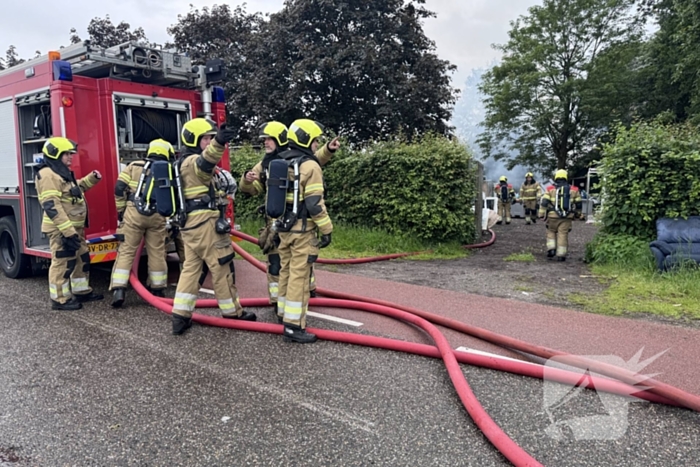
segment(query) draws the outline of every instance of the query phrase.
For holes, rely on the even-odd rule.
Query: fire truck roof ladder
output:
[[[133,41],[105,49],[92,47],[88,40],[61,50],[61,60],[71,63],[73,74],[98,78],[108,77],[155,85],[177,85],[189,87],[194,87],[194,80],[198,74],[192,71],[191,59],[184,54],[178,53],[149,46]]]

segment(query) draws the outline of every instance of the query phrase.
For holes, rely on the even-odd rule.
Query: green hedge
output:
[[[411,234],[423,241],[438,242],[452,241],[473,242],[475,237],[473,208],[476,191],[475,164],[467,148],[455,141],[443,137],[428,135],[415,145],[399,141],[376,143],[365,150],[342,155],[332,161],[328,170],[324,171],[328,187],[328,207],[332,218],[351,224],[383,229],[391,233]]]
[[[649,247],[649,242],[631,235],[619,234],[611,234],[603,232],[598,232],[591,242],[586,245],[585,257],[586,263],[604,264],[608,265],[611,264],[619,266],[623,268],[653,270],[655,267],[653,256]]]
[[[655,220],[662,217],[686,217],[698,214],[700,207],[700,134],[695,126],[687,125],[667,125],[657,121],[636,124],[629,128],[619,127],[614,141],[604,146],[601,166],[603,177],[604,207],[602,219],[605,233],[629,235],[646,240],[656,237]]]
[[[243,219],[260,218],[262,222],[262,217],[257,214],[257,208],[264,203],[264,195],[254,197],[240,191],[240,183],[244,173],[252,168],[262,159],[263,151],[254,149],[250,146],[245,146],[242,148],[232,150],[230,156],[231,172],[236,181],[239,185],[239,189],[235,199],[235,217]]]
[[[376,143],[361,151],[350,151],[344,146],[324,169],[326,203],[332,219],[354,225],[382,229],[392,233],[413,235],[422,241],[438,242],[457,241],[471,243],[475,239],[473,206],[476,193],[475,164],[467,148],[457,142],[438,136],[427,136],[415,144],[398,141]],[[262,157],[262,153],[245,148],[232,153],[232,172],[237,179]],[[236,215],[240,217],[256,216],[255,209],[265,200],[238,193],[236,200]]]

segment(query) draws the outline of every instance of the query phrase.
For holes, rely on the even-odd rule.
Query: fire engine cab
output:
[[[131,42],[105,49],[95,49],[86,41],[0,71],[0,266],[7,277],[18,278],[46,268],[51,255],[48,240],[41,232],[42,211],[35,186],[33,167],[41,163],[43,143],[51,136],[63,136],[78,143],[78,152],[71,167],[78,178],[94,170],[101,171],[104,180],[85,194],[89,212],[89,227],[85,230],[91,251],[91,262],[113,261],[116,256],[117,213],[114,198],[114,187],[122,167],[134,160],[144,158],[149,142],[159,137],[169,141],[179,152],[182,148],[179,135],[183,124],[191,118],[206,116],[220,124],[226,121],[224,90],[216,85],[224,78],[221,60],[213,60],[202,66],[193,67],[187,55]],[[230,168],[226,155],[220,163],[224,169]]]

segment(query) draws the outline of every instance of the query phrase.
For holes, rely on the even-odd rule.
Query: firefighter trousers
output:
[[[531,224],[532,222],[536,222],[537,210],[537,200],[523,200],[523,206],[525,214],[526,224]]]
[[[140,243],[145,239],[145,245],[148,256],[148,282],[152,290],[163,289],[167,287],[167,268],[165,247],[166,223],[165,218],[157,214],[150,216],[141,215],[134,206],[128,206],[124,214],[124,222],[119,232],[125,237],[118,249],[117,257],[112,272],[111,281],[109,289],[123,288],[127,286],[131,269]]]
[[[63,236],[58,229],[48,233],[52,257],[49,272],[49,289],[51,299],[64,305],[74,295],[87,295],[93,291],[89,284],[90,259],[89,250],[84,235],[84,229],[78,227],[77,232],[81,240],[80,248],[76,251],[64,249]]]
[[[235,269],[233,261],[235,256],[229,235],[216,233],[215,226],[216,218],[212,217],[194,228],[182,230],[181,234],[185,250],[185,260],[178,283],[172,313],[188,318],[191,317],[196,304],[204,263],[212,274],[213,287],[218,304],[223,316],[228,317],[241,316],[243,312],[236,287],[234,283]]]
[[[270,303],[276,304],[278,300],[279,286],[279,277],[281,266],[281,259],[278,251],[275,249],[267,255],[267,270],[268,292]],[[314,291],[316,288],[316,283],[313,266],[313,264],[310,269],[309,286],[309,291]]]
[[[572,220],[568,218],[550,217],[553,214],[550,212],[546,221],[547,235],[547,250],[556,250],[556,256],[561,257],[566,257],[568,248],[568,235],[572,227]]]
[[[316,229],[305,232],[287,232],[279,234],[280,244],[278,249],[281,261],[281,267],[279,281],[278,314],[283,317],[284,323],[298,326],[304,329],[306,325],[306,316],[310,295],[309,282],[312,266],[318,257],[319,247]]]
[[[498,214],[502,219],[503,222],[504,220],[508,225],[511,221],[511,202],[504,202],[499,199],[498,204]]]

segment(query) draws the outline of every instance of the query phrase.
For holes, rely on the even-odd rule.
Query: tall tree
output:
[[[89,23],[87,30],[91,44],[97,47],[106,48],[130,41],[134,41],[147,42],[148,40],[142,27],[137,28],[132,31],[130,24],[123,21],[116,25],[113,24],[108,14],[107,15],[103,18],[95,17]],[[78,43],[82,41],[75,28],[71,28],[70,33],[70,40],[72,44]]]
[[[430,131],[446,134],[450,129],[448,122],[458,93],[450,86],[450,73],[457,67],[435,55],[435,44],[424,34],[422,22],[435,14],[424,8],[425,0],[370,2],[359,0],[339,2],[287,0],[282,11],[270,17],[259,52],[259,59],[276,64],[273,71],[255,81],[258,86],[258,94],[272,96],[265,101],[260,100],[258,114],[264,117],[277,116],[287,121],[303,116],[312,116],[327,125],[344,133],[351,141],[358,142],[374,139],[385,139],[400,132],[409,137]]]
[[[642,52],[644,67],[640,70],[639,83],[642,87],[637,108],[641,118],[650,119],[662,113],[667,113],[673,120],[682,121],[688,119],[692,111],[693,90],[696,86],[696,71],[683,63],[695,55],[692,49],[686,52],[683,42],[688,39],[686,32],[682,31],[683,19],[678,7],[691,2],[675,0],[641,0],[639,7],[640,16],[643,21],[654,20],[659,28],[644,45]],[[695,47],[700,47],[699,38],[696,38]],[[685,56],[689,51],[689,57]]]
[[[18,54],[14,45],[9,45],[4,62],[4,65],[7,69],[14,66],[25,62],[24,59],[19,58]]]
[[[509,169],[520,164],[546,171],[556,168],[565,168],[586,157],[600,135],[608,128],[611,118],[629,119],[633,100],[626,76],[635,69],[638,49],[639,28],[632,14],[633,0],[544,0],[543,5],[531,7],[528,14],[511,23],[508,43],[494,46],[504,54],[502,62],[486,73],[480,90],[485,94],[486,116],[480,142],[483,151],[498,160],[507,159]]]
[[[178,15],[178,23],[168,28],[168,32],[173,38],[173,43],[168,45],[187,52],[196,64],[203,64],[207,59],[221,58],[226,62],[227,75],[224,85],[230,110],[229,123],[234,128],[246,129],[255,118],[249,89],[250,83],[256,72],[264,73],[268,66],[268,63],[256,63],[252,56],[252,48],[264,20],[260,13],[248,14],[243,7],[238,6],[232,11],[228,5],[214,5],[211,9],[204,7],[201,11],[192,7],[186,15]],[[244,138],[247,134],[243,130],[238,136]]]
[[[227,85],[233,119],[240,119],[241,126],[250,135],[260,120],[275,119],[288,123],[299,117],[313,117],[333,129],[341,131],[353,142],[386,138],[399,132],[409,136],[430,131],[446,133],[457,91],[450,87],[449,73],[456,68],[435,55],[435,44],[424,35],[421,21],[434,15],[422,6],[426,0],[390,0],[383,2],[368,2],[361,0],[330,2],[318,0],[287,0],[282,10],[265,21],[257,14],[249,15],[239,7],[232,12],[225,6],[197,10],[179,18],[178,23],[169,29],[176,46],[202,58],[210,58],[218,54],[226,59],[232,72]]]

